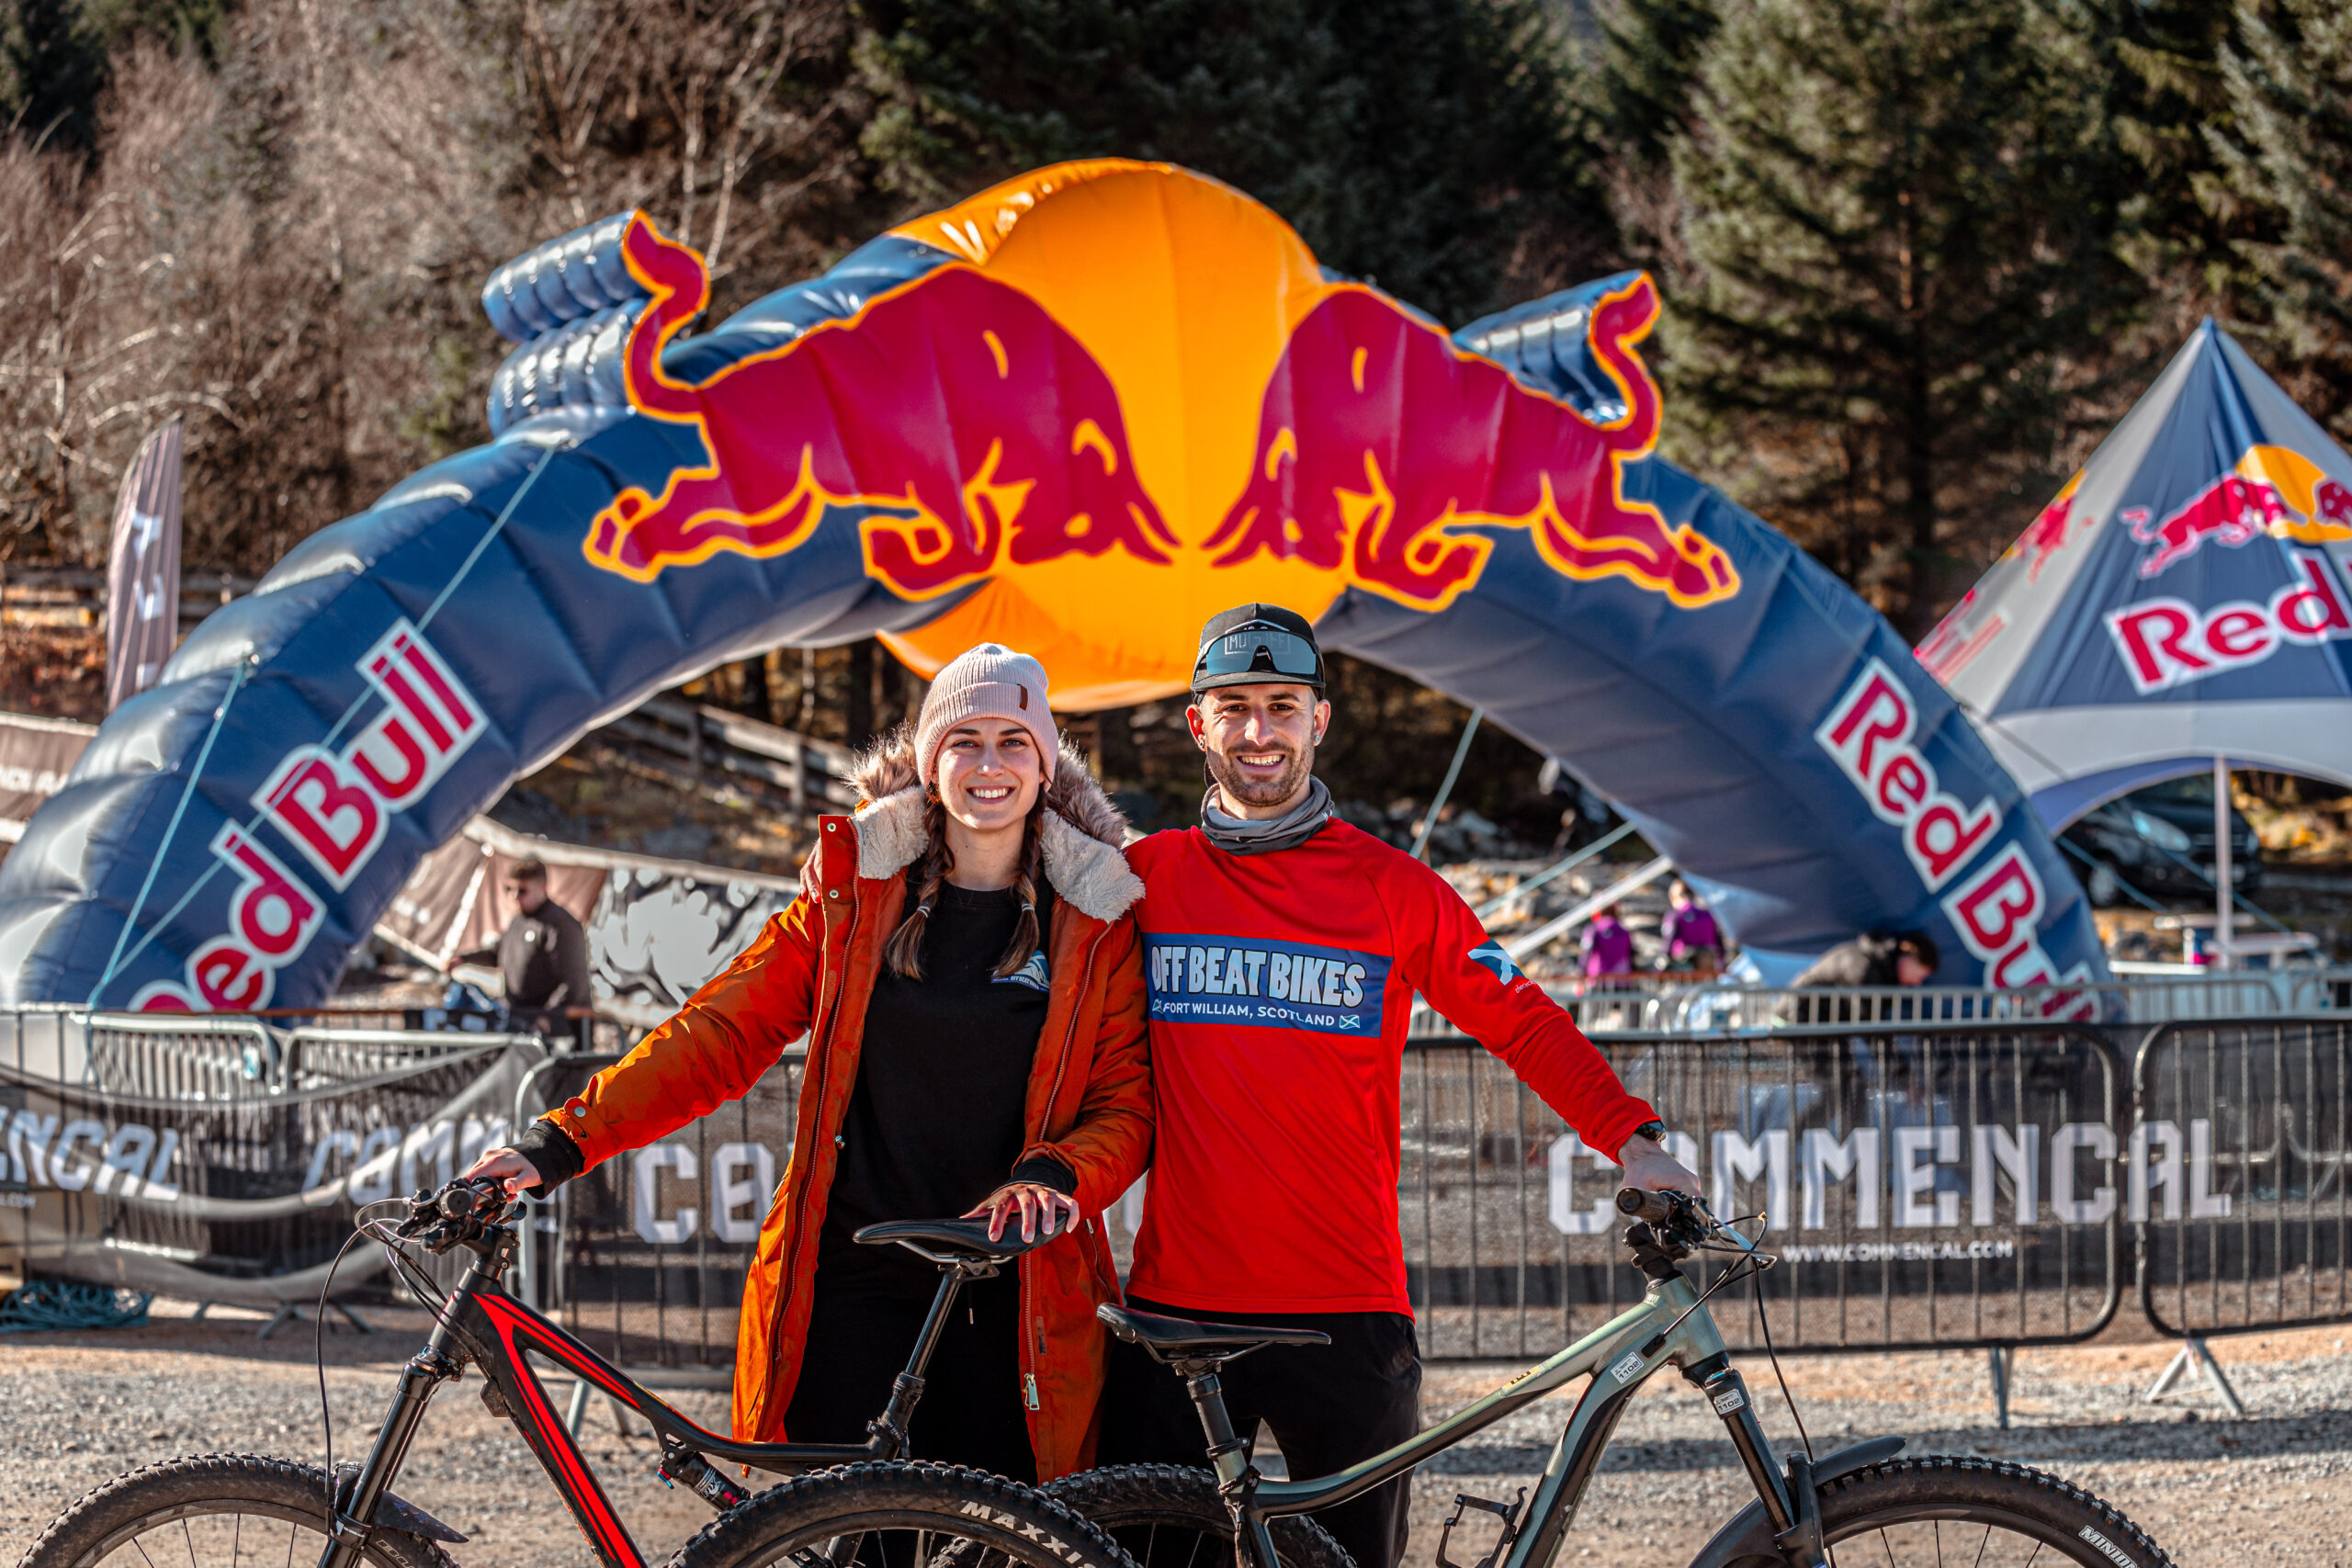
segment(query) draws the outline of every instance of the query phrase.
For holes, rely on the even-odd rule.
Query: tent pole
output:
[[[2234,969],[2233,937],[2233,879],[2232,860],[2230,767],[2226,756],[2217,753],[2214,760],[2215,824],[2215,875],[2217,919],[2215,942],[2214,966],[2223,970]]]

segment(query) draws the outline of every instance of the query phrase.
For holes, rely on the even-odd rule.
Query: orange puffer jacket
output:
[[[789,1166],[760,1235],[741,1314],[732,1426],[738,1440],[779,1441],[798,1374],[840,1130],[857,1075],[864,1018],[887,939],[903,917],[906,870],[923,851],[922,798],[907,750],[873,758],[860,782],[868,801],[854,817],[821,820],[813,887],[769,923],[754,944],[624,1058],[549,1114],[580,1148],[588,1166],[651,1143],[747,1091],[803,1032],[810,1038]],[[1049,1153],[1076,1173],[1082,1225],[1020,1258],[1022,1389],[1039,1478],[1051,1479],[1091,1464],[1106,1356],[1105,1335],[1093,1309],[1120,1297],[1101,1214],[1141,1175],[1150,1157],[1153,1104],[1146,1043],[1146,990],[1130,909],[1144,891],[1118,850],[1124,822],[1072,752],[1062,753],[1044,818],[1043,867],[1057,894],[1048,935],[1051,994],[1026,1097],[1024,1157]]]

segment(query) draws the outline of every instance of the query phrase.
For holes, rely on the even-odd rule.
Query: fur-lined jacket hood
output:
[[[1127,822],[1089,772],[1084,758],[1064,742],[1046,795],[1041,849],[1045,873],[1057,896],[1085,915],[1109,923],[1126,912],[1141,898],[1145,886],[1128,865],[1122,849]],[[902,727],[861,756],[853,777],[862,799],[854,815],[858,843],[858,876],[881,881],[903,874],[925,851],[924,793],[920,784],[910,735]]]

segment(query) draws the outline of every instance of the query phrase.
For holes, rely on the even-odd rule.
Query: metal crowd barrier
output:
[[[306,1027],[286,1032],[280,1087],[289,1091],[357,1082],[476,1049],[487,1039],[514,1037],[452,1032],[427,1032],[390,1029],[368,1030]]]
[[[255,1020],[184,1015],[102,1013],[84,1021],[86,1056],[81,1082],[111,1095],[173,1100],[225,1100],[266,1097],[283,1090],[284,1047],[276,1033]]]
[[[1859,1021],[1723,1034],[1601,1034],[1597,1042],[1632,1089],[1657,1105],[1721,1212],[1758,1215],[1767,1247],[1783,1258],[1754,1292],[1717,1298],[1718,1317],[1734,1345],[1826,1351],[1973,1347],[2007,1348],[2082,1341],[2111,1321],[2130,1275],[2150,1325],[2203,1353],[2203,1336],[2352,1320],[2351,1010],[2160,1024],[2120,1053],[2106,1027],[2001,1020]],[[1637,1293],[1609,1207],[1614,1173],[1497,1060],[1466,1038],[1421,1034],[1404,1055],[1399,1210],[1411,1296],[1429,1358],[1527,1358],[1549,1352],[1619,1310]],[[220,1198],[277,1190],[268,1172],[306,1164],[331,1177],[391,1137],[401,1165],[441,1158],[408,1124],[445,1086],[436,1077],[402,1082],[403,1103],[359,1111],[345,1089],[481,1049],[486,1036],[322,1029],[274,1032],[254,1021],[101,1015],[23,1007],[0,1014],[0,1065],[123,1103],[130,1120],[184,1126],[181,1147]],[[803,1055],[796,1047],[747,1096],[568,1186],[537,1212],[519,1284],[528,1296],[617,1361],[718,1383],[729,1377],[743,1275],[790,1147]],[[88,1217],[111,1241],[263,1281],[315,1261],[325,1231],[153,1213]],[[616,1053],[552,1056],[519,1073],[512,1123],[563,1100]],[[1123,1257],[1137,1207],[1131,1201],[1105,1217]],[[2338,977],[2290,972],[2297,1002]],[[95,1195],[42,1196],[77,1213]],[[348,1225],[345,1207],[308,1216]]]
[[[2352,1104],[2347,1104],[2347,1070],[2352,1070],[2352,1019],[2306,1018],[2159,1027],[2142,1043],[2133,1070],[2134,1122],[2128,1148],[2127,1209],[2140,1237],[2139,1300],[2151,1325],[2165,1335],[2187,1337],[2341,1322],[2352,1316],[2352,1193],[2347,1193],[2347,1160],[2352,1158]]]
[[[1782,1258],[1753,1292],[1720,1300],[1716,1314],[1730,1344],[1806,1350],[2064,1344],[2095,1337],[2115,1314],[2125,1280],[2119,1218],[2110,1201],[2126,1075],[2111,1045],[2092,1030],[2035,1024],[1918,1032],[1795,1031],[1722,1041],[1656,1036],[1598,1041],[1630,1089],[1653,1102],[1674,1130],[1669,1148],[1706,1182],[1718,1213],[1758,1216],[1765,1245]],[[1459,1039],[1413,1041],[1405,1059],[1400,1217],[1423,1353],[1434,1359],[1548,1355],[1631,1303],[1641,1284],[1624,1263],[1613,1166],[1585,1145],[1484,1048]],[[1722,1260],[1695,1260],[1707,1282],[1720,1276]]]
[[[1803,989],[1702,985],[1659,995],[1645,1020],[1645,1027],[1664,1032],[1689,1034],[1743,1033],[1796,1027],[1854,1024],[1974,1025],[2066,1019],[2111,1024],[2154,1024],[2176,1021],[2233,1019],[2352,1006],[2352,981],[2320,971],[2278,970],[2174,978],[2139,978],[1995,990],[1939,987],[1826,987]]]
[[[230,1020],[148,1019],[103,1014],[37,1025],[32,1042],[84,1050],[85,1071],[72,1077],[42,1072],[39,1051],[0,1056],[0,1248],[28,1272],[53,1273],[197,1299],[290,1310],[319,1296],[327,1264],[350,1235],[353,1206],[447,1179],[481,1148],[505,1140],[513,1084],[544,1052],[536,1037],[469,1036],[461,1051],[424,1055],[359,1081],[270,1089],[268,1070],[239,1071],[270,1037]],[[339,1292],[368,1286],[375,1260],[362,1256],[335,1279]]]
[[[628,1155],[609,1161],[563,1187],[542,1205],[519,1285],[526,1298],[610,1359],[634,1370],[709,1374],[684,1381],[724,1383],[731,1377],[738,1307],[755,1242],[789,1156],[806,1050],[796,1045],[743,1097]],[[516,1127],[571,1097],[617,1054],[553,1057],[535,1068],[517,1088],[513,1120]]]

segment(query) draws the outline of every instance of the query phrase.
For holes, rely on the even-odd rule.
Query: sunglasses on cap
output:
[[[1204,680],[1261,671],[1259,662],[1261,653],[1273,673],[1294,677],[1311,684],[1320,685],[1323,674],[1317,651],[1313,643],[1288,632],[1261,623],[1218,636],[1202,648],[1192,679],[1196,686]]]

